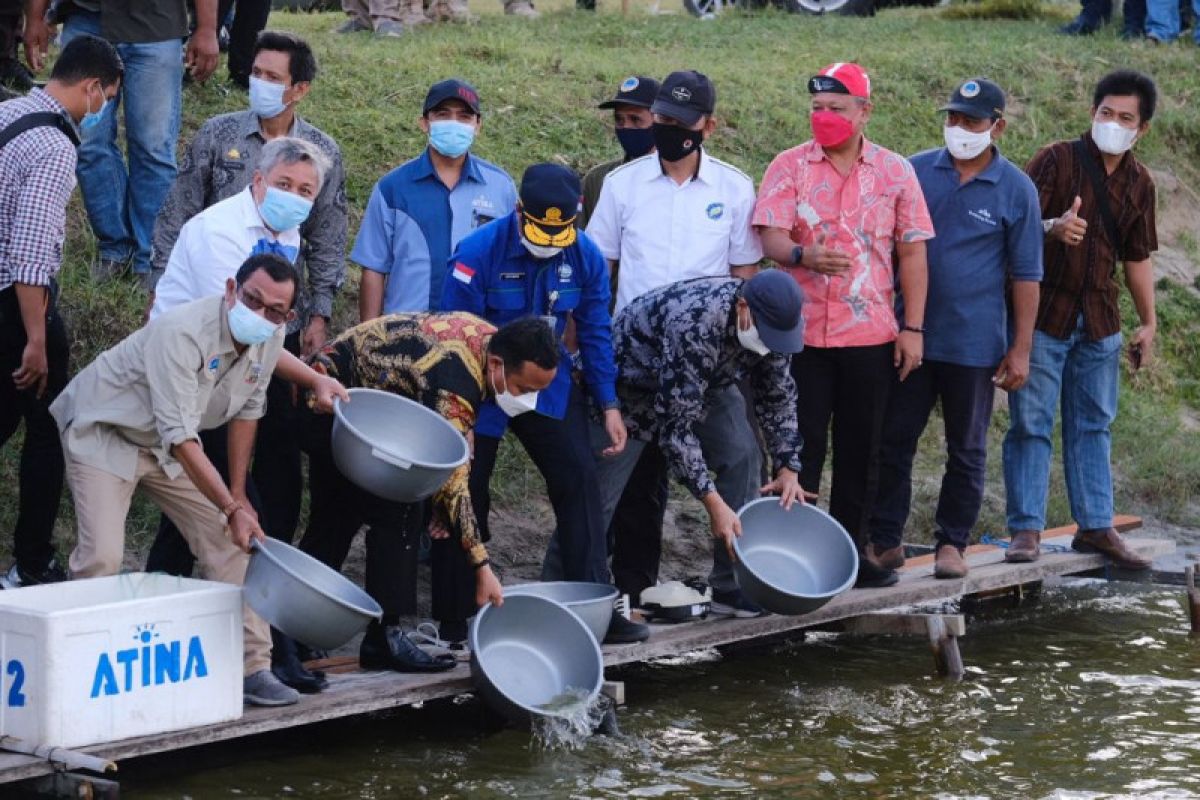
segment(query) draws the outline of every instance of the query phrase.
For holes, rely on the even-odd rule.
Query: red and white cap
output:
[[[861,66],[852,62],[836,62],[825,67],[809,80],[808,87],[810,94],[826,92],[845,94],[865,99],[870,99],[871,85],[869,76]]]

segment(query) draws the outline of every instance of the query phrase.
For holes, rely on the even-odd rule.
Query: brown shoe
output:
[[[965,577],[969,573],[969,568],[960,549],[952,544],[940,544],[936,551],[935,560],[934,577],[941,579],[952,579]]]
[[[905,563],[903,545],[885,549],[879,548],[875,543],[869,543],[866,549],[867,557],[884,570],[895,570],[903,567]]]
[[[1012,534],[1009,546],[1005,553],[1004,560],[1010,563],[1028,563],[1037,561],[1040,556],[1040,546],[1041,532],[1032,530],[1022,530]]]
[[[1117,531],[1111,527],[1100,529],[1085,530],[1077,533],[1072,542],[1072,548],[1078,552],[1091,553],[1100,553],[1106,556],[1118,567],[1130,570],[1143,570],[1151,567],[1151,559],[1141,556],[1129,549]]]

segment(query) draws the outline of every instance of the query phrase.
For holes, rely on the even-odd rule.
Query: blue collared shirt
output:
[[[551,385],[538,393],[537,412],[556,419],[564,419],[570,393],[571,372],[568,354],[561,343],[568,317],[574,317],[583,367],[583,377],[595,401],[601,408],[616,407],[616,370],[613,352],[608,265],[596,245],[580,230],[576,242],[551,259],[535,259],[521,244],[518,217],[515,211],[464,238],[459,244],[445,276],[442,311],[469,311],[499,326],[528,315],[553,316],[560,345],[561,364]],[[490,399],[481,406],[475,430],[480,434],[499,438],[507,427],[507,416]]]
[[[1041,281],[1043,233],[1038,193],[1030,178],[993,148],[993,159],[981,173],[964,184],[946,148],[925,151],[910,158],[928,206],[937,237],[926,241],[929,275],[925,320],[924,355],[926,359],[977,367],[996,367],[1006,352],[1006,281]]]
[[[350,257],[362,267],[386,275],[383,314],[436,309],[441,297],[446,264],[454,247],[473,230],[512,211],[517,201],[516,189],[510,176],[503,169],[468,153],[459,182],[451,191],[439,180],[427,147],[420,156],[396,168],[380,179],[374,188]]]

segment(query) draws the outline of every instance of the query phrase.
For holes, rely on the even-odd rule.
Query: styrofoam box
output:
[[[243,642],[241,586],[156,574],[132,573],[0,592],[0,732],[32,745],[77,747],[236,719],[242,715]]]

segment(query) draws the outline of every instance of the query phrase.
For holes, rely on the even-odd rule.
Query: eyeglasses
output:
[[[262,311],[264,318],[276,325],[281,325],[294,319],[295,314],[293,310],[283,311],[275,307],[267,306],[261,298],[248,292],[243,288],[239,288],[239,296],[242,302],[251,310],[257,312]]]

